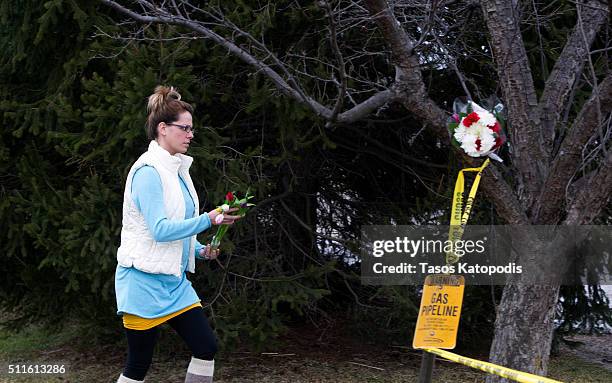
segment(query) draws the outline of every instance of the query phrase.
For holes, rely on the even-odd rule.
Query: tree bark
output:
[[[553,336],[555,315],[561,278],[568,266],[571,247],[572,236],[567,234],[568,229],[550,226],[548,231],[544,227],[534,229],[528,226],[515,226],[506,233],[512,237],[511,247],[517,257],[523,261],[524,273],[513,275],[505,286],[501,301],[497,308],[493,342],[491,346],[489,359],[491,363],[542,376],[547,374],[550,350]],[[509,381],[494,375],[488,375],[487,383]],[[547,258],[542,260],[542,254],[547,254]]]
[[[565,207],[566,190],[571,180],[582,161],[582,150],[589,140],[597,131],[601,123],[599,116],[609,114],[612,110],[612,75],[608,75],[600,85],[597,90],[585,104],[563,141],[561,146],[552,164],[540,197],[533,215],[536,223],[543,224],[557,224],[563,213],[567,211]]]
[[[481,0],[482,7],[489,32],[494,56],[496,60],[497,70],[505,102],[509,111],[508,128],[513,149],[513,165],[518,169],[519,185],[518,194],[525,210],[529,210],[540,192],[542,185],[543,176],[546,172],[544,141],[540,130],[541,126],[539,116],[537,112],[537,98],[528,59],[522,38],[519,22],[519,9],[518,2],[510,2],[506,0]]]
[[[586,185],[580,189],[573,203],[569,209],[564,224],[569,225],[581,225],[590,224],[599,214],[602,208],[606,206],[612,198],[612,193],[609,192],[612,190],[612,152],[609,152],[604,162],[603,166],[588,177]]]
[[[586,2],[587,6],[578,3],[582,13],[581,20],[577,22],[565,45],[563,50],[546,82],[544,90],[538,107],[542,122],[542,129],[547,158],[552,154],[555,129],[564,109],[573,85],[582,72],[584,63],[597,33],[606,20],[607,11],[598,0],[591,0]]]
[[[539,375],[546,375],[554,326],[553,322],[558,296],[559,286],[528,285],[519,281],[515,284],[505,286],[501,301],[498,307],[495,325],[495,335],[491,346],[489,359],[492,363]],[[503,382],[509,381],[490,374],[487,378],[486,383]]]

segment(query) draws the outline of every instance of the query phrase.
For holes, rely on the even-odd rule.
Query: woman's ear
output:
[[[159,124],[158,122],[157,128],[158,132],[158,136],[161,135],[165,136],[166,134],[166,124],[164,122],[160,122]]]

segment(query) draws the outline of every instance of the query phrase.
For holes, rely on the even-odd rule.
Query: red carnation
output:
[[[234,200],[234,196],[232,192],[231,191],[226,194],[226,199],[228,202],[232,202]]]
[[[494,125],[492,126],[488,126],[488,128],[492,130],[494,132],[498,134],[500,133],[501,129],[501,128],[500,124],[496,121]]]
[[[494,146],[495,148],[500,147],[501,147],[504,142],[504,140],[500,137],[496,137],[495,140],[495,146]]]
[[[480,138],[479,138],[475,140],[476,150],[479,151],[480,151],[481,147],[481,142]]]
[[[476,122],[480,119],[479,115],[475,112],[472,112],[465,117],[463,121],[463,125],[467,127],[471,126],[472,124]]]

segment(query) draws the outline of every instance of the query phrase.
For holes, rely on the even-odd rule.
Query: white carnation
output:
[[[491,150],[495,144],[495,139],[493,135],[489,133],[485,134],[480,136],[481,142],[481,146],[479,151],[482,155],[483,154]]]
[[[454,137],[458,142],[462,142],[463,140],[463,138],[466,133],[466,129],[464,125],[462,124],[461,124],[455,129],[454,133]]]
[[[463,136],[463,140],[461,142],[461,148],[469,155],[474,157],[478,157],[479,155],[476,149],[476,140],[478,137],[470,132],[471,133],[468,133]]]
[[[480,112],[479,114],[480,118],[479,122],[486,126],[492,125],[491,126],[495,124],[496,120],[494,116],[490,113],[486,111],[485,111],[481,114]]]

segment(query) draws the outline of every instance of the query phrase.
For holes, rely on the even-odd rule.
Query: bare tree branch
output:
[[[156,16],[144,16],[134,12],[112,0],[100,0],[104,3],[110,6],[116,10],[136,20],[141,22],[170,24],[183,26],[208,38],[227,49],[231,53],[238,57],[264,74],[273,82],[282,93],[310,107],[316,114],[325,117],[331,116],[331,111],[311,98],[303,95],[299,90],[295,89],[291,86],[274,70],[268,65],[237,45],[206,27],[200,22],[183,18],[184,17],[171,14],[166,11],[160,9],[156,9]],[[138,3],[146,3],[141,0]]]
[[[396,68],[396,79],[397,85],[401,90],[401,102],[407,109],[429,124],[442,140],[448,143],[448,135],[445,128],[445,123],[447,115],[440,107],[433,102],[427,93],[421,72],[418,58],[413,51],[415,43],[401,26],[385,0],[365,0],[366,6],[379,27],[391,51],[393,62]]]
[[[599,170],[589,177],[587,184],[580,189],[573,203],[569,209],[564,224],[569,225],[589,224],[595,219],[610,200],[611,196],[610,190],[612,190],[612,151],[607,156]]]
[[[233,41],[220,35],[206,26],[204,22],[188,19],[183,16],[171,13],[165,9],[158,8],[143,0],[136,1],[145,9],[144,14],[138,13],[112,0],[99,0],[103,3],[123,14],[139,22],[146,23],[158,23],[182,26],[226,48],[232,54],[253,67],[259,72],[272,81],[280,92],[294,100],[307,106],[317,115],[327,120],[331,120],[334,113],[329,107],[324,106],[308,95],[302,90],[281,61],[254,38],[234,25],[219,17],[215,17],[216,22],[223,22],[237,33],[247,37],[261,48],[263,47],[274,62],[279,67],[286,78],[263,61],[241,47],[237,46]],[[338,114],[337,119],[338,123],[350,123],[358,120],[366,116],[382,106],[397,99],[398,95],[395,88],[383,90],[374,94],[367,99],[348,110]],[[209,15],[210,13],[199,10]]]
[[[333,108],[330,122],[334,121],[338,115],[339,111],[343,108],[344,101],[347,91],[347,83],[344,58],[338,44],[337,38],[336,23],[334,19],[334,13],[328,1],[321,1],[322,5],[326,12],[328,18],[329,24],[330,42],[335,56],[338,63],[338,73],[339,77],[338,90],[338,97],[336,103]]]
[[[465,77],[458,67],[456,62],[456,58],[447,53],[445,48],[442,48],[447,59],[448,64],[452,67],[457,76],[460,83],[469,101],[470,100],[474,100],[465,81]],[[436,42],[441,46],[443,45],[440,41],[438,37],[434,35]]]
[[[496,61],[498,75],[500,80],[504,98],[509,110],[509,129],[513,150],[513,163],[518,170],[519,178],[519,192],[522,196],[525,208],[529,209],[540,191],[544,173],[546,175],[544,142],[540,133],[540,120],[537,111],[537,99],[531,71],[520,30],[518,2],[502,0],[480,0],[491,39],[491,44]]]
[[[142,15],[127,8],[119,4],[114,1],[108,0],[99,0],[103,3],[109,6],[117,11],[130,17],[140,22],[145,23],[155,23],[164,22],[155,17],[148,16]]]
[[[158,7],[144,0],[134,1],[141,8],[138,12],[111,0],[100,0],[105,4],[139,22],[148,24],[159,23],[181,26],[195,35],[209,39],[223,47],[270,80],[281,93],[304,105],[327,121],[342,124],[349,124],[362,119],[391,102],[399,102],[412,114],[424,121],[444,143],[450,142],[446,128],[447,113],[429,97],[422,74],[422,62],[414,51],[417,43],[402,26],[387,0],[363,0],[371,21],[376,23],[390,50],[392,62],[395,67],[395,83],[383,77],[369,85],[369,90],[348,90],[347,83],[358,72],[346,73],[349,60],[371,54],[366,51],[347,50],[351,54],[344,56],[337,39],[340,30],[348,30],[353,22],[369,18],[362,6],[354,2],[343,8],[334,9],[326,2],[332,51],[337,65],[325,64],[331,72],[337,71],[338,81],[332,80],[338,87],[338,98],[330,101],[331,106],[326,106],[302,89],[293,74],[300,73],[270,51],[266,45],[226,19],[222,13],[191,7],[191,11],[200,13],[211,19],[212,23],[190,19],[183,3],[168,1],[168,8]],[[546,193],[540,193],[544,177],[542,144],[537,101],[525,51],[520,34],[516,3],[499,0],[481,0],[492,42],[493,49],[513,128],[513,162],[519,173],[519,195],[523,192],[521,204],[517,196],[493,166],[486,173],[490,176],[483,178],[483,188],[501,216],[509,223],[528,223],[527,211],[537,197],[541,195],[539,206],[549,206],[540,212],[542,219],[558,213],[560,204],[555,202],[564,196],[565,187],[574,174],[580,150],[593,134],[598,122],[593,120],[597,114],[583,112],[564,142],[547,183]],[[411,15],[412,7],[416,6],[426,10],[427,24],[436,19],[435,8],[423,3],[396,3],[396,7],[402,19],[412,22],[418,20]],[[439,40],[434,26],[421,24],[428,28],[421,36],[421,47],[431,47],[430,42]],[[548,95],[555,105],[564,101],[560,94],[553,96],[554,91],[564,92],[551,86]],[[368,92],[370,97],[356,104],[351,98],[360,92]],[[600,88],[601,102],[604,106],[609,85],[604,81]],[[249,40],[249,47],[239,46],[235,39],[238,35]],[[603,12],[599,9],[583,8],[584,19],[590,18],[588,12]],[[445,56],[434,49],[429,57],[435,61]],[[345,96],[354,104],[352,108],[344,110]],[[569,67],[558,65],[556,77]],[[338,18],[337,12],[350,9],[348,15]],[[314,78],[324,87],[330,79]],[[224,37],[219,30],[227,29],[231,35]],[[584,55],[588,51],[582,35]],[[584,110],[595,110],[591,102]],[[556,194],[548,191],[556,189],[563,192]],[[556,181],[553,175],[560,175],[561,179]],[[372,89],[382,89],[372,95]],[[586,39],[593,39],[588,31]],[[471,159],[463,157],[468,164]]]
[[[560,217],[564,201],[566,197],[566,187],[580,165],[583,148],[593,135],[597,133],[602,121],[598,117],[600,113],[604,115],[612,111],[612,74],[609,74],[600,85],[597,90],[585,104],[566,137],[564,139],[551,167],[537,204],[537,209],[534,213],[534,222],[556,223]]]
[[[375,94],[347,111],[343,112],[338,116],[337,121],[346,124],[355,122],[368,116],[382,106],[393,101],[396,101],[400,96],[397,86],[391,86],[389,90],[384,90]]]
[[[538,43],[540,52],[540,60],[541,72],[543,76],[547,71],[547,62],[545,52],[544,53],[543,40],[541,30],[541,24],[540,20],[541,18],[538,12],[538,7],[535,0],[532,0],[532,5],[535,21],[536,31],[538,38]]]
[[[541,97],[538,107],[541,118],[544,141],[547,156],[550,156],[553,149],[555,127],[561,117],[569,94],[583,69],[584,63],[589,53],[589,49],[595,38],[597,32],[605,23],[608,12],[606,8],[598,6],[598,0],[589,0],[590,7],[585,6],[578,3],[577,5],[582,13],[567,41],[551,73],[546,82],[544,91]]]
[[[446,113],[430,99],[426,91],[417,56],[413,53],[414,42],[403,29],[385,0],[365,0],[366,5],[377,23],[391,49],[397,73],[396,78],[398,85],[402,90],[402,102],[407,109],[417,115],[431,127],[443,141],[448,142],[449,138],[446,128]],[[487,176],[483,178],[482,184],[487,196],[495,205],[498,212],[508,223],[519,224],[524,224],[528,222],[526,215],[520,208],[518,200],[510,187],[495,168],[491,166],[486,172]],[[474,159],[461,153],[465,162],[473,163]]]

